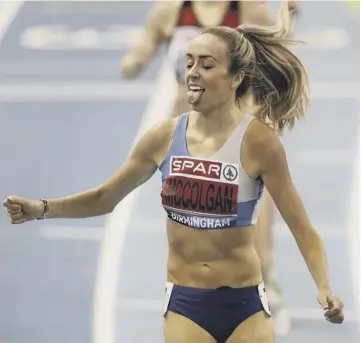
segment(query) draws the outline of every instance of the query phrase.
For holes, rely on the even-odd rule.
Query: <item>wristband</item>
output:
[[[47,200],[41,199],[39,200],[42,201],[44,205],[44,211],[41,217],[39,218],[37,218],[37,220],[41,220],[45,219],[48,214],[49,210],[49,205]]]

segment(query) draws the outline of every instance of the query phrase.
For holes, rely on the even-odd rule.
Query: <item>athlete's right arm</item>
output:
[[[107,181],[96,188],[85,191],[81,193],[62,198],[52,199],[48,200],[49,208],[47,218],[83,218],[103,215],[112,212],[118,203],[136,188],[148,180],[155,172],[158,166],[165,157],[169,149],[173,136],[175,125],[175,120],[170,120],[161,123],[146,133],[140,140],[134,149],[130,157],[124,165],[112,176]],[[10,221],[15,224],[19,224],[31,220],[39,218],[43,215],[44,209],[44,205],[42,201],[28,199],[16,196],[10,196],[5,200],[3,204],[7,209]]]

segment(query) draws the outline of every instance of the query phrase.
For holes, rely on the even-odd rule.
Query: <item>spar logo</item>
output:
[[[179,157],[176,158],[172,158],[171,173],[178,173],[190,175],[202,176],[214,179],[220,179],[221,175],[222,162],[215,162],[200,160]]]
[[[224,163],[219,161],[215,161],[198,159],[187,157],[172,157],[171,162],[171,170],[170,174],[190,175],[200,177],[227,182],[235,182],[238,178],[238,169],[235,165]]]

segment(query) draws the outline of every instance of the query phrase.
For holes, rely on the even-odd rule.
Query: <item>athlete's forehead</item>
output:
[[[187,56],[195,58],[209,58],[213,59],[218,62],[223,63],[221,62],[227,61],[226,50],[226,45],[222,40],[215,36],[211,34],[203,34],[198,36],[191,41],[188,47]]]

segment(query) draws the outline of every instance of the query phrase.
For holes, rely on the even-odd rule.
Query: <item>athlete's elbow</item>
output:
[[[113,195],[110,191],[110,190],[103,186],[101,186],[96,189],[97,206],[97,210],[100,215],[105,215],[111,213],[115,208],[118,202],[115,200]]]

